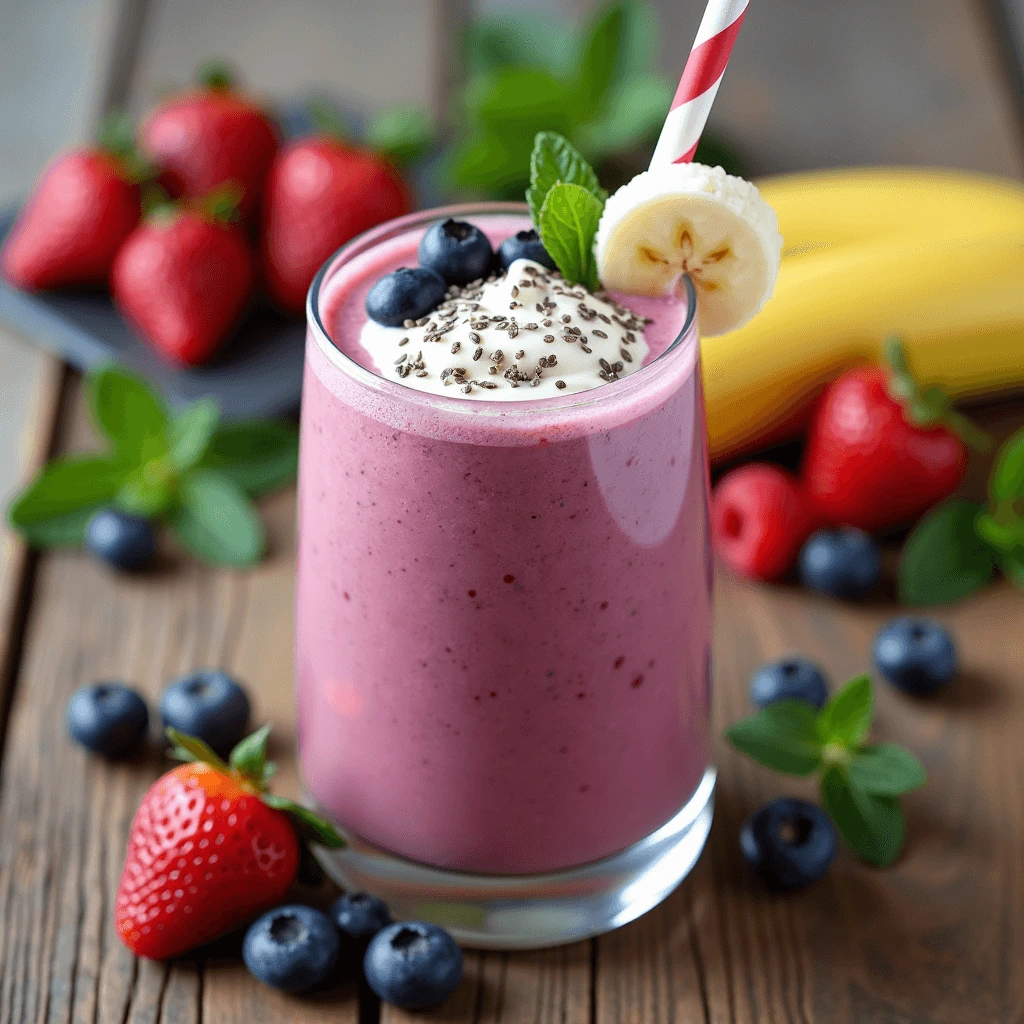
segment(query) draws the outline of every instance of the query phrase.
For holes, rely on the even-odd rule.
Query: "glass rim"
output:
[[[321,316],[320,305],[321,291],[327,276],[344,258],[358,256],[380,242],[415,227],[449,217],[471,217],[475,215],[530,215],[526,202],[506,201],[482,201],[457,204],[416,211],[384,222],[359,234],[342,245],[324,262],[313,279],[306,296],[306,320],[318,348],[330,361],[356,383],[399,401],[441,409],[447,413],[480,417],[528,416],[611,400],[624,395],[651,379],[664,359],[679,350],[693,330],[697,314],[697,294],[690,275],[685,273],[682,278],[686,294],[687,312],[684,322],[675,338],[654,360],[633,373],[594,388],[568,395],[518,402],[470,401],[419,390],[387,379],[355,360],[333,342]]]

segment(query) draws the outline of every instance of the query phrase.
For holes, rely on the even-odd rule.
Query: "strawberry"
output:
[[[101,131],[101,145],[76,149],[59,156],[45,169],[4,244],[0,257],[3,274],[17,287],[28,290],[48,289],[68,286],[93,286],[105,284],[117,250],[139,221],[141,198],[139,182],[147,173],[134,152],[130,131],[121,120],[109,121]]]
[[[800,548],[816,525],[795,475],[774,465],[763,463],[750,463],[726,473],[714,488],[711,503],[711,530],[714,549],[722,560],[732,569],[744,575],[763,580],[774,580],[785,574],[795,561]]]
[[[174,363],[196,365],[209,361],[238,321],[252,293],[254,272],[249,247],[241,230],[229,222],[237,192],[230,185],[212,192],[203,205],[160,206],[127,238],[115,261],[111,277],[112,295],[124,314],[161,354]]]
[[[908,524],[958,488],[968,463],[965,441],[984,449],[988,440],[969,421],[951,409],[947,397],[938,389],[921,390],[910,375],[900,343],[892,338],[884,348],[890,368],[859,367],[842,374],[826,390],[817,406],[809,431],[801,472],[808,497],[824,522],[854,526],[866,531],[882,530]]]
[[[411,210],[410,197],[399,173],[385,157],[347,145],[332,135],[324,133],[296,140],[282,149],[272,164],[267,181],[261,240],[264,282],[271,296],[283,310],[301,316],[307,292],[318,269],[336,249],[359,233]]]
[[[172,958],[225,933],[281,902],[296,878],[300,854],[298,831],[334,848],[344,843],[327,823],[309,811],[264,791],[275,766],[266,763],[266,742],[270,727],[266,726],[236,746],[227,765],[199,740],[168,730],[177,757],[197,759],[163,775],[146,793],[133,821],[115,907],[115,926],[123,943],[136,955],[157,960]]]
[[[162,168],[161,182],[173,198],[198,198],[228,181],[235,181],[242,190],[240,210],[244,218],[255,211],[263,190],[266,175],[278,145],[276,128],[270,118],[253,100],[232,89],[230,77],[223,69],[215,68],[204,73],[202,87],[174,97],[160,104],[145,120],[140,131],[140,143],[145,154]]]

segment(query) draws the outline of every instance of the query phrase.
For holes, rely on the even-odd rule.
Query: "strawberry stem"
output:
[[[226,224],[238,219],[238,207],[243,195],[243,190],[240,184],[233,180],[228,180],[210,190],[200,202],[200,209],[215,222]]]
[[[307,104],[306,108],[310,119],[319,134],[327,136],[341,142],[345,142],[348,132],[343,120],[337,110],[328,102],[318,99],[312,99]]]
[[[197,79],[200,84],[211,90],[228,90],[234,86],[234,76],[229,65],[221,60],[210,60],[199,67],[197,74]]]
[[[101,149],[117,160],[121,166],[121,176],[130,182],[140,184],[148,181],[156,176],[157,168],[141,154],[137,147],[134,134],[134,128],[130,119],[123,111],[113,110],[103,117],[97,129],[97,140]]]

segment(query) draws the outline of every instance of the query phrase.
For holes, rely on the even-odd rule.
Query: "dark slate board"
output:
[[[199,397],[211,396],[219,400],[223,417],[228,420],[290,413],[298,408],[301,390],[305,329],[304,323],[258,305],[251,310],[222,353],[210,365],[182,370],[169,365],[133,334],[106,294],[69,291],[29,294],[13,289],[0,278],[0,321],[27,338],[54,352],[81,370],[109,360],[125,364],[153,383],[173,406],[180,406]],[[5,237],[12,224],[16,210],[0,214],[0,238]]]

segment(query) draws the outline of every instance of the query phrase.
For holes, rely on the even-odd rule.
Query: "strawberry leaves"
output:
[[[297,431],[285,421],[259,420],[220,426],[217,403],[204,398],[174,413],[145,382],[122,368],[110,365],[88,373],[84,390],[96,428],[109,442],[105,454],[62,457],[52,461],[12,502],[7,513],[11,526],[34,548],[82,546],[90,517],[106,505],[169,524],[183,547],[201,560],[216,566],[246,567],[258,560],[265,547],[264,529],[251,500],[292,481],[297,468]]]
[[[820,771],[822,803],[846,842],[863,860],[878,866],[887,866],[897,859],[903,846],[905,830],[899,796],[925,785],[925,770],[915,756],[895,744],[867,744],[866,739],[873,717],[873,690],[869,676],[853,678],[820,712],[801,700],[777,701],[759,712],[730,726],[725,736],[732,745],[761,764],[780,773],[803,777]]]

